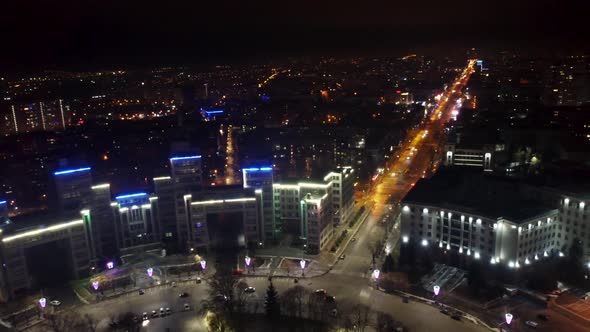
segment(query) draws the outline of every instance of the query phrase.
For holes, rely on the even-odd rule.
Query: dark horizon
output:
[[[569,52],[588,51],[582,34],[584,17],[590,6],[580,1],[571,1],[568,5],[544,1],[496,2],[488,4],[471,5],[466,1],[460,1],[443,8],[436,1],[424,0],[401,4],[366,2],[355,7],[329,3],[315,4],[305,1],[294,4],[267,5],[263,2],[233,5],[228,1],[209,3],[160,4],[156,6],[145,3],[136,4],[111,1],[94,1],[86,4],[65,2],[49,5],[37,0],[37,5],[24,8],[22,4],[8,3],[3,31],[9,31],[3,44],[10,46],[1,54],[2,70],[10,72],[51,68],[95,68],[132,65],[142,66],[153,65],[216,63],[230,61],[264,61],[276,57],[316,55],[327,56],[389,54],[402,54],[416,49],[432,53],[463,50],[471,47],[493,49],[511,48],[525,51],[529,48],[550,52],[560,51]]]

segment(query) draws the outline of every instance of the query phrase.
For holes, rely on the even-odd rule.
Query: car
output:
[[[165,314],[165,310],[162,306],[159,310],[159,314],[160,316],[164,316]]]
[[[448,311],[449,310],[444,309],[440,310],[441,313],[445,315],[450,315],[450,312]]]
[[[341,260],[345,259],[346,255],[344,254],[340,256],[339,259]]]
[[[172,313],[171,308],[167,307],[165,310],[166,315],[170,315]]]
[[[156,310],[152,310],[151,315],[152,318],[154,318],[158,317],[158,312]]]
[[[461,315],[456,313],[454,314],[452,314],[451,317],[453,319],[459,321],[461,320]]]
[[[134,314],[132,319],[134,323],[138,323],[140,322],[140,318],[137,316],[135,315]]]
[[[409,298],[407,297],[402,297],[402,302],[405,303],[409,303]]]
[[[199,277],[197,277],[196,282],[198,284],[202,283],[201,282],[201,278]]]
[[[530,327],[532,328],[536,328],[538,325],[538,323],[533,321],[526,321],[525,324]]]
[[[50,301],[49,303],[54,306],[60,306],[61,304],[61,302],[56,300],[52,300],[54,301]]]
[[[244,289],[244,292],[247,293],[253,293],[257,290],[253,287],[246,287],[248,288]]]
[[[176,287],[176,282],[172,282],[171,286],[172,284],[172,287]]]
[[[355,242],[356,240],[356,239],[354,236],[351,240],[351,242]]]
[[[336,299],[335,296],[326,296],[325,301],[329,303],[334,303]]]
[[[332,309],[331,313],[332,317],[336,317],[338,313],[337,309],[335,308],[333,309]]]
[[[317,295],[327,296],[326,295],[326,291],[323,289],[317,289],[313,292]]]
[[[149,320],[149,317],[147,312],[143,312],[142,316],[142,320]]]
[[[190,295],[186,292],[183,292],[179,294],[179,297],[182,298],[188,297]]]
[[[537,316],[540,320],[547,321],[549,320],[549,317],[547,315],[543,314],[538,314]]]
[[[139,295],[144,295],[145,291],[143,289],[139,289],[138,293],[139,291]]]
[[[191,308],[189,304],[187,303],[185,303],[183,307],[184,310],[186,311],[191,310]]]

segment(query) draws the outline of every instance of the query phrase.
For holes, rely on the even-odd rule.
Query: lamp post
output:
[[[153,267],[152,269],[151,267],[147,269],[147,275],[151,278],[153,275]]]
[[[438,285],[434,285],[433,287],[434,295],[437,296],[439,295],[440,290],[440,286]]]
[[[97,281],[93,281],[92,284],[93,289],[96,291],[98,290],[99,286],[99,282]]]
[[[510,313],[506,313],[505,316],[505,320],[508,326],[509,325],[510,325],[513,319],[513,315]]]
[[[201,260],[200,263],[201,267],[203,271],[206,269],[206,262],[205,260]]]
[[[41,308],[42,309],[44,309],[46,306],[47,301],[46,298],[42,297],[44,298],[40,298],[38,301]]]
[[[110,261],[106,263],[107,270],[108,268],[109,270],[114,268],[114,262],[112,261]]]
[[[304,270],[306,265],[306,261],[303,259],[301,259],[299,263],[300,263],[300,266],[302,270],[302,276],[304,276]]]
[[[245,258],[246,270],[248,273],[248,269],[249,267],[251,262],[251,258],[249,256],[245,256]]]

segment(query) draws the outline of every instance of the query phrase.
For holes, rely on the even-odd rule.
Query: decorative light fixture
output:
[[[513,315],[509,313],[506,313],[505,316],[505,320],[508,325],[510,325],[513,319]]]
[[[433,288],[435,297],[436,296],[438,296],[440,291],[440,286],[438,285],[434,285]]]
[[[95,291],[99,288],[99,282],[97,281],[93,281],[92,283],[92,287],[93,287]]]
[[[153,267],[152,269],[151,267],[147,269],[147,275],[150,277],[154,276],[153,275]]]

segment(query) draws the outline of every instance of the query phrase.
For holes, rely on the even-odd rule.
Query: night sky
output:
[[[590,10],[589,1],[554,0],[448,1],[423,0],[395,1],[325,1],[244,1],[215,0],[211,1],[129,1],[125,0],[73,1],[26,0],[3,3],[1,24],[4,48],[0,55],[3,67],[12,68],[59,65],[87,65],[171,63],[198,63],[202,61],[248,58],[264,58],[279,55],[288,55],[357,53],[415,48],[463,47],[505,45],[562,45],[581,47],[588,36],[584,23]]]

